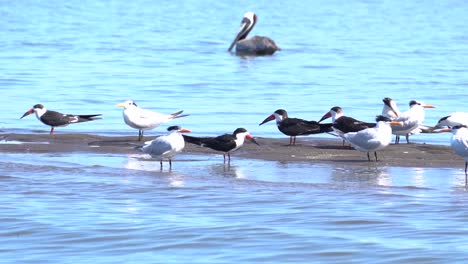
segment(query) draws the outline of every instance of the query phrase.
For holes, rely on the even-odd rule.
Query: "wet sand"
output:
[[[230,156],[232,161],[239,157],[251,159],[286,162],[303,162],[322,163],[342,165],[367,166],[371,164],[382,166],[454,168],[463,167],[463,159],[454,153],[452,149],[448,146],[424,144],[405,144],[391,145],[378,152],[379,161],[369,163],[365,152],[360,152],[343,145],[341,139],[325,139],[310,137],[298,138],[296,146],[288,146],[289,138],[274,139],[270,138],[256,138],[260,146],[248,142]],[[70,152],[126,154],[139,153],[135,148],[143,143],[137,141],[135,136],[103,136],[84,134],[58,134],[54,135],[42,134],[1,134],[0,139],[0,150],[4,153],[43,153],[56,152],[65,153]],[[203,155],[207,153],[220,155],[220,162],[222,162],[222,153],[187,143],[183,152],[198,155]],[[145,137],[145,140],[150,140],[155,137]],[[373,158],[373,152],[370,157]]]

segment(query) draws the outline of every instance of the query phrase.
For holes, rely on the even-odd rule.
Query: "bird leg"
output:
[[[296,136],[293,136],[293,145],[297,144],[296,143]]]
[[[407,144],[410,144],[409,139],[409,134],[406,134],[406,138]]]
[[[375,158],[376,163],[378,160],[377,156],[377,152],[376,151],[374,152]]]
[[[163,162],[164,161],[160,160],[160,169],[162,172],[163,168]]]
[[[169,160],[169,170],[173,169],[172,168],[172,162],[170,158]]]
[[[50,134],[50,135],[54,134],[54,127],[51,127]]]
[[[139,130],[139,134],[138,141],[141,141],[143,138],[143,130]]]
[[[367,152],[368,161],[370,162],[371,161],[370,158],[369,152]]]
[[[465,162],[465,186],[467,186],[468,184],[468,173],[467,175],[468,162]]]
[[[395,140],[395,144],[399,144],[400,136],[398,135],[396,135]]]
[[[230,153],[229,152],[227,153],[228,159],[228,165],[230,165]]]
[[[223,153],[223,158],[224,162],[222,163],[226,163],[226,155],[227,154]]]

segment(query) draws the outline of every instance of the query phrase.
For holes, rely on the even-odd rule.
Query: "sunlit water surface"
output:
[[[56,129],[57,133],[85,133],[107,135],[136,135],[136,131],[124,125],[118,103],[131,98],[142,107],[165,113],[183,110],[191,116],[172,122],[193,130],[194,135],[218,135],[243,126],[256,136],[283,137],[273,124],[257,125],[277,108],[287,109],[291,116],[317,120],[334,105],[342,106],[346,114],[370,122],[382,109],[382,98],[390,96],[405,110],[410,100],[417,99],[438,106],[426,111],[426,124],[435,124],[439,118],[455,111],[466,111],[468,80],[468,4],[462,1],[241,1],[72,1],[1,1],[0,6],[0,72],[1,108],[0,131],[7,133],[47,133],[48,129],[32,116],[20,120],[21,115],[34,104],[41,103],[50,109],[75,114],[103,114],[103,120]],[[84,153],[24,154],[3,153],[0,162],[0,262],[11,263],[386,263],[465,263],[468,256],[468,197],[464,184],[463,163],[459,169],[385,167],[378,164],[363,167],[308,163],[284,163],[234,158],[231,167],[224,166],[219,155],[180,155],[175,159],[172,172],[159,170],[159,163],[138,155],[100,155]],[[226,52],[237,30],[244,12],[254,10],[260,19],[251,34],[271,36],[283,50],[270,57],[237,57]],[[449,134],[413,136],[413,142],[447,145]],[[147,135],[163,134],[169,124],[164,124]]]

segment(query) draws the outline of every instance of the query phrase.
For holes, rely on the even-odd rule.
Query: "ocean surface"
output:
[[[137,135],[137,131],[124,124],[118,103],[132,99],[141,107],[164,113],[182,110],[190,116],[161,126],[145,135],[163,135],[167,126],[177,124],[192,130],[194,135],[216,135],[244,127],[257,137],[284,137],[273,123],[257,125],[278,108],[286,109],[292,117],[317,120],[333,106],[341,106],[347,115],[370,122],[382,110],[384,96],[396,100],[401,110],[407,110],[409,100],[421,100],[438,108],[426,110],[426,124],[433,125],[442,117],[456,111],[468,111],[468,2],[459,0],[397,1],[265,1],[122,1],[73,0],[67,1],[25,1],[0,1],[0,132],[5,133],[48,133],[49,129],[32,116],[21,119],[22,114],[39,102],[51,110],[75,114],[102,114],[104,119],[56,129],[56,133],[81,133],[105,135]],[[464,186],[463,162],[459,168],[405,168],[374,165],[364,167],[235,159],[231,167],[226,168],[218,156],[178,155],[172,172],[159,172],[159,164],[142,156],[67,153],[19,154],[2,152],[0,165],[0,263],[464,263],[468,257],[468,193]],[[260,19],[250,35],[270,36],[283,49],[272,56],[258,57],[240,57],[226,52],[246,11],[255,11]],[[423,134],[411,138],[415,143],[448,144],[450,134]]]

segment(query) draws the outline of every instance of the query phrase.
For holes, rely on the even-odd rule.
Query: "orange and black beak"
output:
[[[318,121],[319,123],[324,120],[330,118],[332,116],[330,111],[328,112]]]
[[[247,139],[251,141],[257,145],[259,145],[259,143],[255,140],[253,136],[249,134],[246,135],[246,139]]]
[[[24,118],[24,117],[34,113],[34,109],[31,109],[29,110],[23,114],[20,118],[20,119]]]
[[[269,116],[265,119],[265,120],[260,123],[259,126],[264,124],[265,123],[269,122],[270,121],[275,120],[275,115],[273,114]]]

